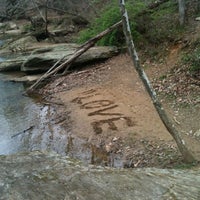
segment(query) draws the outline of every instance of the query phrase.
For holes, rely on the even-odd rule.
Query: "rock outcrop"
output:
[[[21,31],[15,22],[9,21],[11,22],[0,23],[0,34],[3,34],[7,36],[16,36],[21,34]]]
[[[84,166],[79,162],[66,157],[62,157],[56,154],[34,152],[26,153],[7,156],[0,156],[0,199],[4,200],[9,199],[22,200],[33,199],[42,200],[46,199],[51,200],[60,199],[70,200],[74,199],[89,200],[100,200],[104,199],[115,200],[143,200],[150,199],[154,200],[169,199],[186,199],[195,200],[200,199],[200,192],[199,188],[200,182],[200,172],[198,169],[194,170],[179,170],[153,169],[148,168],[138,169],[114,169],[90,166],[88,167]]]
[[[22,64],[25,60],[24,56],[23,58],[22,56],[21,58],[9,59],[5,61],[3,59],[0,63],[0,72],[16,71],[20,71],[21,66]]]
[[[67,59],[77,50],[78,46],[77,44],[46,44],[45,47],[38,47],[33,40],[33,45],[31,45],[30,42],[28,46],[27,44],[27,40],[29,40],[28,38],[23,40],[14,43],[14,44],[9,46],[10,49],[12,47],[13,51],[14,51],[18,45],[19,52],[14,54],[14,58],[0,62],[0,71],[16,71],[20,70],[27,73],[39,73],[47,71],[53,64],[59,60],[60,60],[64,55],[66,60]],[[113,47],[93,47],[86,52],[82,55],[75,61],[74,65],[79,65],[85,63],[97,61],[110,58],[111,57],[117,54],[118,52],[117,48]],[[24,45],[24,49],[25,51],[30,52],[30,48],[35,49],[31,54],[32,55],[24,55],[20,53],[24,52],[22,47],[20,52],[19,44],[23,44]],[[7,47],[5,50],[4,48],[4,53],[8,53],[9,49]]]
[[[66,56],[65,59],[68,59],[75,52],[78,47],[76,44],[58,44],[60,45],[55,45],[51,47],[43,48],[40,49],[33,52],[31,56],[27,58],[27,59],[23,64],[21,68],[21,71],[30,73],[31,72],[44,72],[48,70],[53,64],[59,60],[64,56]],[[85,63],[92,62],[109,58],[116,54],[118,50],[114,47],[93,47],[86,52],[82,55],[75,61],[74,65]]]
[[[37,48],[39,48],[40,47],[39,44],[34,37],[30,36],[27,36],[20,38],[13,41],[4,41],[4,45],[2,49],[0,51],[0,55],[13,54],[13,53],[15,54],[26,53],[30,52],[29,53]],[[19,54],[18,56],[20,56]]]

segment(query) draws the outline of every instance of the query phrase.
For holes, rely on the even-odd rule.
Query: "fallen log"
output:
[[[26,90],[27,93],[29,93],[33,91],[34,89],[38,87],[41,82],[53,75],[62,69],[66,68],[65,69],[65,73],[66,72],[74,61],[90,48],[95,45],[96,42],[98,41],[107,34],[109,33],[122,24],[122,21],[120,21],[118,22],[107,29],[96,36],[89,40],[85,43],[76,51],[75,52],[69,59],[63,62],[63,63],[56,67],[57,64],[62,60],[64,60],[64,58],[63,58],[59,61],[54,64],[45,74]]]

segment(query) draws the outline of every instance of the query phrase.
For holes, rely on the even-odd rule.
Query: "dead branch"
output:
[[[30,126],[30,127],[22,131],[15,134],[10,137],[13,138],[26,132],[34,128],[36,126]]]
[[[76,51],[75,52],[69,59],[63,62],[63,63],[56,67],[57,63],[61,61],[56,62],[47,72],[30,87],[25,91],[28,93],[29,93],[35,89],[42,81],[48,78],[56,73],[62,69],[66,68],[65,69],[65,71],[67,71],[72,63],[85,52],[90,48],[95,45],[95,43],[99,40],[104,36],[109,33],[116,28],[122,24],[122,21],[119,21],[119,22],[115,24],[110,27],[93,38],[89,40],[85,43]],[[61,60],[64,60],[64,58],[61,58]]]

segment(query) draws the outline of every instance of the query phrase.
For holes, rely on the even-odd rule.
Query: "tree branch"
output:
[[[43,76],[39,79],[29,88],[28,88],[26,92],[29,93],[35,89],[40,83],[41,82],[46,79],[53,75],[62,69],[65,68],[65,71],[69,69],[70,65],[79,57],[90,48],[95,45],[95,43],[99,40],[104,36],[109,33],[122,24],[122,21],[119,21],[119,22],[113,25],[107,29],[96,36],[89,40],[85,43],[76,51],[75,52],[69,59],[65,61],[57,67],[56,66],[60,61],[65,59],[65,57],[61,58],[61,60],[57,61]]]

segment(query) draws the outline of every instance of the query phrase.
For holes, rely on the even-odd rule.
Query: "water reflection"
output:
[[[5,59],[1,57],[0,58],[0,62],[4,61]]]
[[[19,83],[16,83],[0,81],[0,145],[0,154],[9,154],[21,151],[42,150],[52,150],[62,154],[62,152],[65,152],[66,135],[60,133],[65,131],[51,122],[51,117],[54,112],[53,108],[48,106],[44,106],[30,98],[22,95],[24,88],[23,84]],[[31,129],[30,127],[35,127]],[[0,78],[2,78],[1,74]]]
[[[4,42],[3,40],[0,40],[0,47],[3,46]]]
[[[24,128],[22,124],[25,124],[25,119],[23,119],[26,115],[21,114],[25,111],[26,104],[23,98],[20,101],[20,95],[19,95],[23,88],[21,84],[16,84],[14,87],[14,84],[9,82],[4,82],[0,81],[0,125],[1,123],[0,130],[0,138],[1,136],[0,144],[0,154],[8,154],[14,152],[16,152],[18,148],[17,142],[11,139],[12,134],[13,134],[20,130]],[[23,123],[20,123],[20,121],[24,121]],[[21,102],[23,103],[19,103],[19,101]]]
[[[71,134],[69,130],[63,127],[55,121],[55,115],[56,111],[53,107],[41,104],[41,103],[28,97],[21,95],[24,91],[24,87],[22,83],[15,83],[7,81],[1,81],[4,77],[1,73],[0,75],[0,154],[11,154],[24,151],[24,152],[37,150],[44,151],[54,151],[62,155],[67,155],[79,159],[85,163],[104,165],[119,167],[123,167],[122,159],[117,155],[109,155],[106,151],[91,144],[86,141]]]

